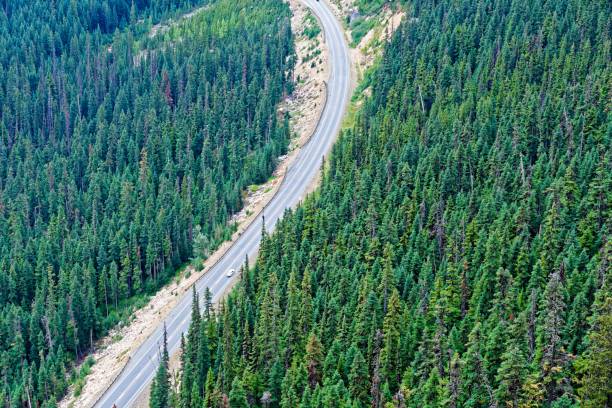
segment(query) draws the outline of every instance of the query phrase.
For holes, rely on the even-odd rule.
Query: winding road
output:
[[[322,157],[330,151],[340,127],[347,105],[351,88],[349,52],[341,26],[324,0],[301,0],[318,17],[325,35],[325,41],[329,49],[329,60],[331,71],[327,84],[327,102],[321,115],[316,129],[309,141],[303,146],[287,172],[281,186],[264,211],[266,230],[271,231],[286,209],[297,205],[304,197],[309,186],[320,170]],[[163,330],[163,322],[160,321],[156,330],[134,353],[124,370],[97,402],[95,407],[110,408],[114,405],[119,408],[131,407],[153,379],[159,363],[159,351]],[[197,292],[202,295],[207,287],[211,290],[214,302],[218,301],[233,281],[238,278],[238,273],[228,278],[227,271],[232,268],[239,270],[247,255],[251,260],[256,257],[261,237],[262,213],[249,226],[216,264],[195,283]],[[191,313],[191,291],[187,291],[165,320],[168,338],[168,350],[171,355],[179,349],[181,335],[189,328]]]

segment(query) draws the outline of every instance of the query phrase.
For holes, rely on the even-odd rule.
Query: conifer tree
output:
[[[355,401],[360,403],[366,405],[368,400],[368,393],[370,388],[368,383],[369,381],[369,375],[366,361],[358,348],[353,345],[354,351],[353,357],[348,378],[349,390]]]
[[[246,393],[243,387],[241,380],[237,377],[235,377],[232,383],[231,390],[229,394],[229,401],[230,407],[234,408],[247,408],[249,405],[247,400]]]
[[[167,333],[165,324],[164,323],[163,332],[163,339],[162,350],[160,354],[160,364],[158,370],[151,387],[151,395],[149,403],[150,408],[166,408],[170,407],[169,403],[171,390],[170,388],[169,369],[169,357],[167,347]]]
[[[581,405],[587,407],[601,407],[612,406],[612,386],[609,381],[612,376],[610,361],[612,357],[612,297],[605,285],[600,292],[596,311],[592,319],[591,329],[587,339],[588,347],[584,355],[575,362],[578,371],[580,387],[578,391],[581,398]]]
[[[322,376],[322,372],[323,348],[321,343],[317,336],[313,333],[311,333],[306,344],[305,363],[308,374],[308,383],[311,389],[313,389],[320,383]]]
[[[387,382],[392,393],[397,391],[399,386],[401,373],[400,358],[400,337],[401,333],[400,320],[401,307],[400,303],[399,294],[394,288],[390,296],[386,315],[384,320],[383,329],[383,347],[381,353],[381,371],[382,377]]]
[[[564,346],[561,332],[564,325],[564,317],[565,307],[562,290],[564,289],[559,271],[556,271],[552,273],[544,294],[543,319],[541,338],[541,342],[542,354],[541,361],[543,380],[543,384],[546,389],[546,400],[549,403],[560,397],[568,386],[565,374],[566,367],[568,359]]]

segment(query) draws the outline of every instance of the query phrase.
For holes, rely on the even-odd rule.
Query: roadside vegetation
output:
[[[305,21],[303,31],[303,35],[310,40],[312,40],[318,36],[321,32],[320,26],[316,18],[312,12],[308,9],[306,12]]]
[[[357,0],[351,3],[352,6],[345,18],[345,23],[351,34],[351,47],[356,47],[369,32],[380,25],[380,20],[382,15],[386,9],[393,10],[399,9],[404,2],[399,0]]]

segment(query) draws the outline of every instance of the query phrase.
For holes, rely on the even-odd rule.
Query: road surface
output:
[[[293,207],[303,199],[307,189],[320,170],[322,159],[331,149],[345,112],[351,87],[349,54],[342,28],[325,2],[317,0],[302,0],[305,5],[311,8],[321,23],[329,50],[329,60],[331,71],[327,84],[327,103],[321,115],[317,128],[309,141],[301,150],[286,174],[283,182],[276,194],[263,211],[267,231],[273,230],[276,223],[282,216],[286,208]],[[102,408],[111,408],[114,404],[119,408],[131,407],[154,377],[158,366],[159,351],[163,328],[163,322],[159,321],[159,326],[134,354],[121,374],[99,399],[95,406]],[[196,289],[201,297],[206,287],[210,288],[215,302],[219,300],[225,291],[239,275],[235,273],[230,279],[226,275],[228,270],[232,268],[239,270],[247,255],[251,259],[255,259],[260,243],[263,215],[259,215],[228,250],[221,260],[195,283]],[[165,321],[167,329],[169,354],[176,352],[180,345],[181,334],[186,332],[190,323],[192,294],[189,290],[169,314]]]

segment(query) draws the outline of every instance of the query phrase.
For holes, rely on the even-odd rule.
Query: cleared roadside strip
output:
[[[322,157],[328,153],[331,148],[345,112],[351,87],[348,48],[340,25],[324,2],[315,0],[302,0],[314,13],[320,21],[329,47],[331,71],[326,87],[328,96],[319,121],[309,140],[303,145],[293,163],[286,171],[273,196],[261,212],[217,261],[195,283],[196,290],[201,293],[207,286],[211,290],[214,302],[218,301],[225,289],[230,286],[239,274],[235,274],[232,278],[226,278],[226,270],[234,267],[237,271],[247,255],[251,260],[258,251],[264,214],[267,228],[271,231],[282,216],[286,208],[293,207],[301,201],[309,185],[318,174]],[[130,407],[154,377],[157,364],[162,325],[161,320],[156,330],[134,353],[115,380],[97,402],[95,406],[111,408],[116,403],[118,408]],[[169,352],[174,353],[179,347],[181,334],[187,330],[190,321],[191,295],[184,292],[180,301],[169,314],[166,322]]]

